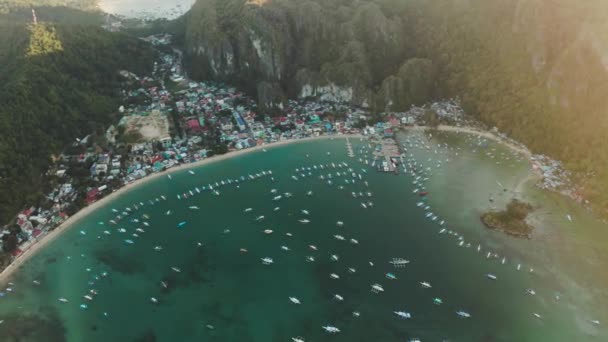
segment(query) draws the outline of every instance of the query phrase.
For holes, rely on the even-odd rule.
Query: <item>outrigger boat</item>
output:
[[[407,319],[411,318],[411,314],[407,312],[403,311],[394,311],[395,314],[399,317],[403,319]]]
[[[468,318],[473,317],[470,314],[462,310],[460,310],[456,312],[457,315],[464,318]]]
[[[409,265],[410,261],[402,258],[394,258],[388,262],[394,266],[394,267],[398,268],[405,267],[408,263]]]
[[[373,293],[377,293],[384,292],[384,291],[383,287],[379,284],[372,284],[371,286],[371,290]]]
[[[340,331],[341,330],[334,326],[326,325],[328,326],[322,326],[322,327],[326,332],[331,333],[339,333]]]
[[[272,262],[274,262],[272,258],[266,257],[265,258],[261,258],[262,263],[265,265],[270,265],[274,263]]]

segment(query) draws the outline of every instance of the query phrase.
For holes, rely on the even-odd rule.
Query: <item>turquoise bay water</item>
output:
[[[602,327],[591,324],[589,319],[607,319],[605,290],[593,290],[604,275],[587,275],[605,265],[605,248],[596,245],[592,255],[586,248],[561,254],[563,240],[550,238],[563,232],[542,230],[542,242],[513,239],[482,228],[477,217],[492,196],[498,208],[511,198],[496,186],[497,181],[511,190],[528,174],[526,162],[514,160],[501,147],[491,144],[478,147],[475,140],[448,134],[424,141],[430,148],[421,148],[422,135],[402,135],[399,140],[406,143],[418,170],[426,170],[427,182],[414,184],[415,176],[379,173],[358,159],[372,161],[366,142],[350,140],[361,154],[349,159],[343,139],[304,142],[253,153],[194,169],[194,176],[184,170],[137,188],[86,218],[30,260],[13,276],[13,291],[0,299],[0,341],[288,341],[299,335],[307,341],[402,341],[416,337],[424,341],[598,341],[608,338]],[[267,170],[273,173],[256,179],[219,187],[219,197],[206,190],[199,195],[194,188]],[[423,186],[430,193],[424,201],[439,218],[432,222],[416,204],[422,199],[412,191]],[[456,236],[440,233],[439,220],[446,220],[445,227],[463,237],[463,247]],[[411,260],[405,268],[396,268],[389,264],[393,257]],[[581,239],[592,240],[601,230],[581,229]],[[134,211],[115,225],[109,221],[128,208]],[[322,325],[334,325],[342,331],[332,336],[322,330]],[[581,269],[574,266],[579,258],[594,261]],[[393,311],[408,311],[413,317],[403,321]],[[473,316],[468,319],[457,317],[456,310],[465,310]],[[372,284],[381,284],[385,292],[372,293]],[[176,195],[191,192],[195,195],[178,201]],[[262,265],[264,256],[274,259],[273,265]],[[547,201],[539,194],[527,195],[539,202]],[[347,163],[349,167],[333,168],[330,163]],[[434,296],[443,299],[443,305],[433,305]],[[302,304],[292,304],[288,297],[297,297]],[[499,277],[495,282],[486,277],[487,272]],[[422,288],[421,281],[431,282],[432,288]],[[363,208],[360,202],[373,202],[373,207]],[[534,288],[536,296],[527,295],[526,288]],[[384,275],[389,272],[398,278],[392,281]],[[310,171],[294,172],[301,167],[311,167]],[[501,255],[486,259],[488,251]],[[78,307],[83,302],[89,306],[85,311]],[[550,262],[559,253],[559,262]],[[311,168],[323,164],[324,170]],[[89,293],[93,301],[82,298]],[[581,211],[574,219],[585,217]],[[341,278],[329,278],[332,272]],[[63,296],[69,303],[58,302]]]

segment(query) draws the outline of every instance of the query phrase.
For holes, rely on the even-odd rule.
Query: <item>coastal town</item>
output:
[[[137,75],[127,70],[120,71],[124,79],[123,102],[117,110],[122,119],[107,128],[104,135],[89,135],[77,139],[59,155],[52,156],[54,164],[45,174],[52,188],[39,203],[35,203],[18,214],[16,218],[0,232],[2,250],[0,268],[5,267],[78,211],[125,186],[150,175],[218,155],[284,141],[327,135],[362,134],[379,143],[378,156],[386,157],[386,162],[378,164],[378,171],[392,172],[391,158],[399,158],[400,154],[393,139],[396,131],[414,126],[431,127],[443,124],[459,127],[475,126],[474,122],[468,121],[457,100],[444,100],[401,112],[374,113],[368,108],[362,108],[342,103],[320,102],[313,99],[290,100],[280,109],[260,109],[253,99],[230,85],[190,80],[183,70],[180,51],[170,47],[172,36],[164,34],[142,38],[147,42],[163,49],[151,75]],[[569,187],[568,175],[556,161],[544,156],[532,156],[533,168],[542,173],[541,187],[556,190]],[[496,136],[512,144],[516,143],[496,132]]]

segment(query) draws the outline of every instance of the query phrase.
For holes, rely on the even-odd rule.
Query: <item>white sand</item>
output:
[[[493,133],[486,131],[482,131],[472,127],[461,127],[455,126],[439,125],[436,130],[442,131],[446,131],[450,132],[472,134],[477,135],[501,143],[516,152],[521,153],[528,158],[532,156],[531,152],[525,148],[514,144],[511,142],[501,138]],[[424,130],[431,128],[427,126],[414,126],[412,127],[407,127],[406,130]]]
[[[308,141],[325,139],[340,138],[345,138],[347,135],[337,135],[335,136],[323,136],[292,140],[287,140],[265,145],[261,145],[248,149],[230,152],[226,154],[211,157],[194,163],[184,164],[170,169],[164,172],[153,174],[138,180],[125,186],[100,200],[82,209],[68,219],[48,234],[41,237],[22,253],[6,268],[0,274],[0,284],[6,282],[15,271],[40,250],[54,240],[80,220],[101,207],[111,202],[120,196],[146,184],[156,179],[178,171],[194,168],[235,157],[262,150],[266,148],[270,148]],[[359,138],[364,136],[358,135],[348,135],[348,137]]]

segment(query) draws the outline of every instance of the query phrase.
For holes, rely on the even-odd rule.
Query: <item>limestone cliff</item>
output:
[[[565,161],[570,169],[577,172],[582,193],[601,202],[608,209],[608,145],[605,133],[608,127],[608,40],[608,2],[601,0],[432,0],[256,0],[199,0],[185,19],[188,69],[193,76],[229,80],[258,95],[261,105],[277,104],[287,98],[312,96],[325,100],[348,102],[377,109],[401,110],[437,97],[459,96],[468,113],[527,144],[536,152],[545,153]]]
[[[402,39],[407,32],[402,18],[397,16],[387,17],[378,4],[364,2],[322,1],[274,1],[251,3],[241,0],[198,0],[187,18],[186,42],[188,58],[188,69],[193,76],[230,80],[257,94],[262,105],[275,104],[289,97],[316,97],[323,100],[345,102],[365,106],[373,104],[403,109],[412,104],[425,102],[429,97],[422,98],[417,94],[398,101],[392,101],[391,97],[419,81],[425,85],[431,83],[429,75],[423,74],[412,75],[416,79],[408,79],[410,72],[400,73],[399,67],[410,58],[416,57]],[[403,88],[403,82],[409,82],[410,86]]]

